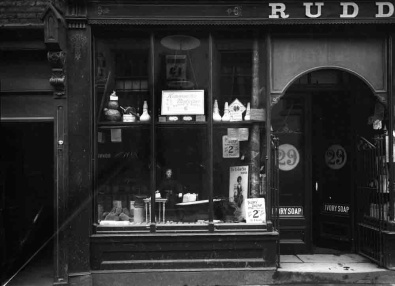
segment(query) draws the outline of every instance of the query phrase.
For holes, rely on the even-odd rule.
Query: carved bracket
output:
[[[64,97],[65,95],[65,91],[66,79],[64,71],[65,61],[66,57],[66,53],[62,51],[56,51],[52,52],[50,51],[47,56],[50,64],[52,68],[52,75],[49,81],[51,85],[54,89],[54,97],[59,98]]]

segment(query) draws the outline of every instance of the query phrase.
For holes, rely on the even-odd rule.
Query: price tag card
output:
[[[228,128],[227,131],[227,135],[229,140],[232,140],[237,139],[237,141],[239,137],[239,133],[238,128]]]
[[[240,148],[239,141],[236,139],[229,139],[227,135],[223,136],[223,158],[238,158],[240,155]]]
[[[251,120],[260,121],[265,121],[266,114],[265,109],[257,109],[251,108],[250,111],[250,116]]]
[[[248,141],[249,133],[249,129],[247,128],[239,128],[239,141]]]
[[[122,130],[120,129],[111,129],[111,142],[113,142],[117,143],[122,142]]]
[[[251,199],[246,199],[246,222],[249,223],[265,223],[266,221],[265,200],[264,198],[249,198]]]

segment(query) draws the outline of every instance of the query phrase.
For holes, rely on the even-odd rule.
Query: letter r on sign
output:
[[[269,14],[269,18],[273,19],[277,19],[281,17],[282,18],[288,18],[289,16],[289,14],[285,14],[285,10],[286,8],[285,4],[281,3],[269,3],[270,8],[271,6],[272,12],[270,16]],[[278,15],[279,14],[281,15]]]

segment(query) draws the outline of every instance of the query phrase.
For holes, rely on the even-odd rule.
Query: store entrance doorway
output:
[[[341,251],[350,252],[355,250],[355,217],[356,213],[355,204],[356,183],[357,178],[356,173],[356,150],[359,136],[373,137],[374,131],[369,119],[373,117],[377,100],[367,86],[361,80],[354,76],[343,72],[334,72],[337,84],[321,85],[311,92],[311,121],[310,128],[312,152],[311,160],[312,194],[312,234],[313,250],[317,252],[328,251]]]
[[[353,205],[352,196],[354,192],[353,176],[354,176],[353,168],[355,137],[353,126],[354,117],[359,115],[353,113],[353,99],[347,91],[339,90],[326,91],[321,90],[312,93],[311,99],[312,105],[311,125],[312,167],[312,209],[313,243],[316,248],[350,251],[352,247],[353,230],[352,232]]]
[[[1,251],[2,255],[1,264],[2,273],[1,278],[2,282],[12,278],[30,258],[46,255],[45,259],[52,260],[53,246],[51,239],[54,232],[54,150],[53,146],[54,130],[53,122],[5,122],[1,122],[2,134],[1,170]]]
[[[375,107],[380,104],[368,86],[360,79],[349,73],[337,70],[321,70],[307,74],[295,82],[272,110],[272,118],[273,134],[279,137],[280,197],[280,231],[283,253],[331,253],[355,251],[355,201],[356,159],[357,137],[373,138],[374,131],[369,119],[375,116]]]

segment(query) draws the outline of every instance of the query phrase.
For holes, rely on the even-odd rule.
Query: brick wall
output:
[[[33,26],[42,25],[41,17],[47,6],[50,0],[0,0],[0,27],[11,26]]]

